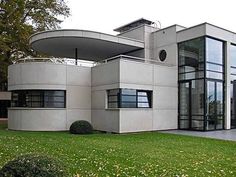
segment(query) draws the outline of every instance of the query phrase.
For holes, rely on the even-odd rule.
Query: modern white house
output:
[[[44,131],[53,131],[68,130],[73,121],[80,120],[88,120],[96,130],[119,133],[175,129],[198,130],[204,131],[236,128],[236,37],[235,33],[207,23],[188,28],[179,25],[175,25],[162,29],[156,28],[152,21],[140,19],[115,29],[118,35],[111,35],[98,32],[82,30],[57,30],[40,32],[31,36],[30,43],[33,49],[38,52],[53,57],[44,59],[37,59],[29,58],[21,60],[9,66],[8,81],[8,90],[12,92],[12,104],[8,111],[8,128],[15,130]],[[67,64],[64,58],[72,58],[76,60],[76,65]],[[94,62],[89,66],[81,65],[81,60]]]

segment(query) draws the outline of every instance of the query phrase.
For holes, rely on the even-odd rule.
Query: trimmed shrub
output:
[[[78,120],[80,121],[76,121],[71,124],[70,129],[70,133],[75,134],[91,134],[93,132],[93,128],[91,124],[87,121],[83,120]]]
[[[29,155],[24,155],[20,156],[4,165],[2,169],[0,171],[0,177],[64,177],[68,176],[68,174],[65,169],[65,167],[61,165],[59,161],[47,156],[38,155],[32,154],[27,154]]]

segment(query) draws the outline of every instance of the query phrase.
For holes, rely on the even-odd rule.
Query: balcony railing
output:
[[[48,62],[55,63],[59,63],[63,64],[64,63],[63,59],[55,58],[21,58],[23,59],[19,59],[14,62],[14,64],[19,63],[35,62]]]
[[[121,60],[126,60],[138,62],[154,64],[160,65],[171,66],[175,66],[172,64],[168,64],[164,62],[158,61],[153,59],[149,59],[137,57],[125,55],[118,55],[107,59],[95,62],[91,61],[82,60],[78,60],[77,65],[80,66],[84,66],[91,67],[109,62],[111,61],[118,60],[123,59]],[[47,62],[59,64],[76,65],[75,59],[70,59],[66,58],[62,59],[63,58],[22,58],[24,59],[20,59],[14,62],[14,64],[20,63],[35,62]]]
[[[75,65],[76,65],[75,59],[61,58],[24,58],[16,60],[13,64],[23,63],[36,62],[46,62],[58,64]],[[84,66],[91,67],[95,65],[95,62],[80,60],[78,60],[77,65],[80,66]]]
[[[96,63],[99,64],[110,62],[110,61],[122,59],[123,60],[128,60],[138,62],[140,62],[154,64],[161,65],[170,66],[170,67],[175,65],[171,64],[168,64],[164,62],[158,61],[153,59],[149,59],[137,57],[125,55],[117,55],[119,56],[115,56],[98,62]]]

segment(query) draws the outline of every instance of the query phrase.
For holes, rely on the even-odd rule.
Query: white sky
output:
[[[236,0],[67,0],[67,3],[71,10],[71,16],[62,23],[61,27],[65,29],[79,29],[90,30],[112,34],[114,34],[113,29],[143,17],[154,22],[160,21],[163,28],[174,24],[178,24],[186,27],[190,27],[204,22],[208,22],[223,28],[236,32]]]

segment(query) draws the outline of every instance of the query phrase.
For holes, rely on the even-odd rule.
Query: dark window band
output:
[[[127,89],[113,89],[107,91],[108,99],[108,108],[151,108],[152,106],[152,91],[143,90]]]
[[[63,90],[20,90],[16,91],[13,91],[12,94],[12,104],[11,102],[12,107],[25,107],[44,108],[65,108],[66,106],[66,92]]]

